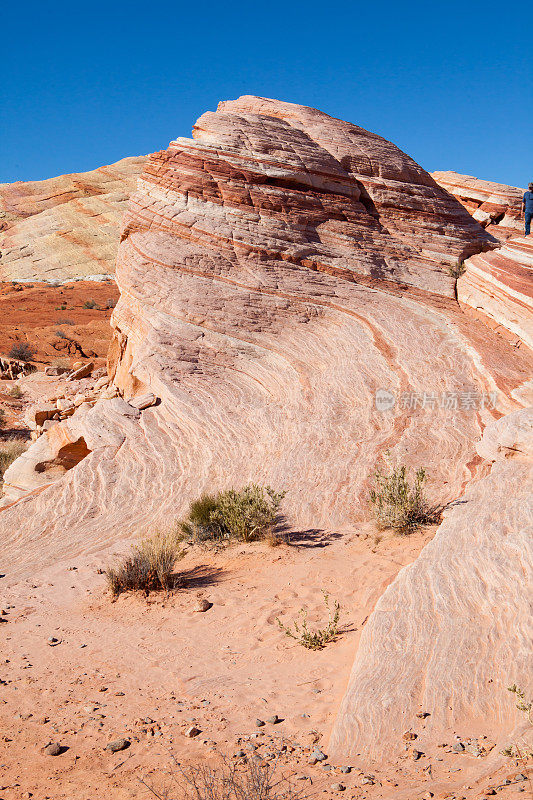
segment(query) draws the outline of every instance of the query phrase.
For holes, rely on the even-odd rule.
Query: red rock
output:
[[[457,298],[465,310],[481,319],[488,325],[514,342],[522,342],[533,350],[533,240],[517,235],[524,231],[524,222],[521,210],[523,190],[449,172],[434,172],[433,176],[437,182],[464,204],[476,219],[484,225],[491,234],[500,240],[501,245],[498,249],[474,255],[465,262],[466,272],[457,282]]]
[[[113,275],[121,218],[129,196],[136,186],[136,180],[148,158],[126,158],[114,164],[88,172],[61,176],[41,181],[21,182],[0,185],[0,215],[2,222],[0,233],[0,280],[69,280],[73,278]]]

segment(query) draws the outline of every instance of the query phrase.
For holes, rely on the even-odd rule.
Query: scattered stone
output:
[[[345,791],[346,787],[341,783],[335,783],[331,785],[331,789],[334,791],[341,792]]]
[[[342,766],[340,769],[341,773],[346,774],[352,773],[351,772],[352,768],[349,766]]]
[[[193,738],[200,734],[201,730],[194,725],[193,725],[185,732],[185,736],[188,738]]]
[[[56,646],[61,643],[61,639],[51,636],[48,640],[48,644],[53,647]]]
[[[423,752],[413,748],[411,752],[411,756],[414,761],[419,760],[424,754]]]
[[[405,731],[402,738],[407,741],[411,741],[416,739],[417,738],[417,734],[411,731]]]
[[[256,719],[256,723],[255,723],[257,727],[262,727],[266,724],[265,723],[264,721],[260,719]]]
[[[468,753],[474,756],[479,757],[482,755],[482,751],[478,744],[476,743],[471,743],[467,745],[466,749]]]
[[[142,410],[154,405],[156,403],[157,399],[153,393],[147,393],[128,400],[129,404],[138,409],[138,410]]]
[[[105,750],[109,751],[113,753],[121,751],[127,749],[131,743],[129,739],[125,738],[121,738],[106,744]]]
[[[80,379],[86,377],[90,375],[94,367],[94,362],[89,362],[76,368],[76,364],[74,365],[75,369],[67,375],[66,380],[69,382]]]
[[[267,722],[271,724],[277,724],[281,721],[277,714],[274,714],[274,715],[268,718],[267,717]]]
[[[198,612],[200,613],[208,611],[212,607],[212,603],[205,599],[199,599],[195,605],[193,609],[194,612]]]
[[[125,696],[125,693],[121,691],[119,691],[114,693],[116,697],[121,697]]]
[[[45,746],[43,750],[44,754],[51,756],[57,756],[62,753],[63,749],[59,743],[50,743]]]
[[[424,719],[431,715],[430,714],[429,712],[418,712],[416,715],[416,717],[420,719]]]
[[[461,753],[465,750],[464,746],[462,742],[455,742],[452,747],[452,751],[455,753]]]
[[[364,785],[374,785],[375,781],[373,775],[364,775],[361,782]]]

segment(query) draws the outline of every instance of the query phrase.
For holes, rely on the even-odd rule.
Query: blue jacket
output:
[[[523,198],[523,201],[525,209],[525,212],[529,213],[533,213],[533,192],[529,191],[525,191]]]

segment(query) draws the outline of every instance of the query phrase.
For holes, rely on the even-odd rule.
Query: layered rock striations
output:
[[[384,450],[408,464],[426,466],[431,476],[429,493],[435,502],[453,501],[489,470],[474,448],[486,425],[525,406],[532,360],[458,308],[448,266],[499,244],[416,163],[385,139],[309,108],[245,96],[200,117],[191,139],[177,139],[167,150],[152,156],[130,201],[115,269],[121,296],[112,316],[113,335],[108,368],[118,396],[84,405],[37,440],[25,457],[29,470],[39,465],[39,483],[27,481],[17,461],[5,474],[9,500],[0,514],[3,566],[8,581],[52,563],[109,547],[120,539],[172,523],[201,492],[258,481],[287,491],[284,511],[294,528],[345,529],[367,516],[368,479]],[[466,575],[502,575],[507,584],[523,578],[517,558],[500,564],[496,515],[490,533],[479,528],[475,515],[465,517],[460,571],[447,573],[448,615],[462,618],[460,660],[476,650],[478,638],[494,635],[495,651],[483,650],[485,676],[501,650],[505,634],[511,651],[516,641],[505,627],[508,612],[494,604],[491,616],[462,616],[462,607],[479,602]],[[333,738],[337,751],[374,753],[375,729],[394,742],[403,721],[398,693],[391,690],[391,703],[376,704],[373,728],[359,725],[370,713],[351,686]],[[384,663],[388,676],[408,671],[416,687],[431,675],[431,660],[400,647],[400,627],[396,646]],[[417,642],[427,653],[442,617],[434,616],[440,590],[435,581],[425,587],[423,615],[401,623],[416,625]],[[459,681],[471,708],[486,701],[486,685],[466,664]],[[387,626],[378,626],[373,616],[368,624],[377,651],[386,652]],[[492,503],[503,504],[502,492],[478,488],[470,492],[482,492],[487,508],[479,523],[484,526]],[[428,575],[445,556],[442,546],[425,549]],[[370,697],[381,692],[382,675],[378,669],[364,679]],[[512,590],[510,618],[521,619],[521,593]],[[137,397],[151,392],[156,404],[141,410]],[[459,502],[453,511],[454,520],[472,506]],[[482,567],[473,545],[483,540]],[[511,510],[503,525],[521,524]],[[452,628],[443,641],[452,648]],[[406,627],[406,643],[416,635]]]
[[[524,230],[522,207],[523,190],[451,172],[434,172],[433,177],[448,192],[459,200],[478,222],[501,243],[496,250],[475,255],[465,261],[466,272],[457,282],[457,296],[460,303],[491,327],[504,335],[516,344],[523,343],[533,350],[533,242],[522,235]]]
[[[137,178],[147,162],[147,156],[123,159],[115,164],[84,173],[65,175],[41,181],[0,184],[0,281],[16,281],[69,280],[73,278],[101,278],[113,274],[121,220],[129,196],[136,187]]]
[[[436,171],[431,174],[436,182],[459,201],[483,227],[488,229],[497,239],[506,239],[523,232],[523,216],[521,211],[523,191],[518,188],[480,179],[450,171]]]
[[[417,735],[415,747],[429,755],[435,751],[435,743],[452,730],[465,738],[481,729],[496,738],[503,729],[508,736],[523,720],[506,688],[514,684],[531,693],[533,622],[531,611],[533,580],[533,408],[513,412],[486,427],[476,452],[491,466],[489,474],[469,486],[461,499],[450,507],[436,535],[413,564],[405,568],[383,594],[362,633],[348,687],[335,723],[330,744],[331,752],[348,760],[362,754],[381,762],[405,749],[402,731],[411,730]]]

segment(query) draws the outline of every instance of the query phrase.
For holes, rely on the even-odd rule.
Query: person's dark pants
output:
[[[533,218],[533,212],[531,211],[526,211],[525,214],[525,234],[526,236],[530,235],[530,228],[531,222]]]

